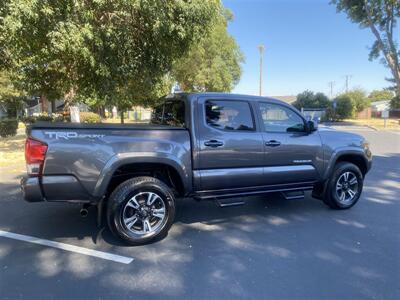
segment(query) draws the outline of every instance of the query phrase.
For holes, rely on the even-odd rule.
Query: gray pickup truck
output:
[[[28,175],[22,179],[21,184],[25,199],[30,202],[47,201],[57,202],[62,201],[82,203],[84,210],[89,205],[97,205],[100,217],[106,215],[108,226],[115,235],[133,245],[148,243],[166,235],[174,220],[176,198],[190,197],[200,200],[211,199],[222,205],[238,204],[233,199],[244,196],[280,192],[288,199],[304,197],[304,191],[311,190],[313,197],[323,200],[330,208],[345,209],[352,207],[358,200],[362,191],[364,177],[371,167],[372,156],[367,142],[361,136],[325,128],[319,128],[311,121],[307,121],[294,107],[272,98],[215,93],[189,94],[183,93],[166,97],[154,108],[150,125],[119,125],[107,124],[37,123],[28,128],[25,149]]]

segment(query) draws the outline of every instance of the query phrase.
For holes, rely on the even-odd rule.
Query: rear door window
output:
[[[209,126],[220,129],[224,130],[235,131],[251,131],[255,130],[255,127],[252,113],[248,102],[244,101],[215,100],[207,100],[205,104],[206,122]]]

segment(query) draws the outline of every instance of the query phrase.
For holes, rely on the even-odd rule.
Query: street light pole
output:
[[[263,57],[263,53],[265,48],[264,45],[259,45],[258,47],[260,54],[260,66],[259,83],[259,96],[262,96],[262,67]]]

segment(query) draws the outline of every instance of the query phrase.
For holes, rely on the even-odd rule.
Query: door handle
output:
[[[265,145],[271,147],[276,147],[282,144],[281,143],[281,142],[275,140],[271,140],[266,142],[265,141]]]
[[[223,142],[215,140],[208,140],[210,141],[205,141],[204,144],[205,146],[210,147],[218,147],[223,146]]]

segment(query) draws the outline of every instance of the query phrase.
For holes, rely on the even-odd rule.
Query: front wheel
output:
[[[110,196],[107,211],[107,219],[110,230],[118,237],[132,245],[140,245],[148,243],[164,237],[167,233],[173,222],[175,214],[174,195],[168,186],[156,178],[143,176],[134,178],[126,181],[119,185]]]
[[[324,203],[330,207],[336,209],[347,209],[355,205],[359,199],[362,191],[363,185],[363,176],[361,172],[357,166],[351,163],[345,162],[341,162],[336,165],[333,173],[331,178],[328,182],[327,187],[324,198]]]

